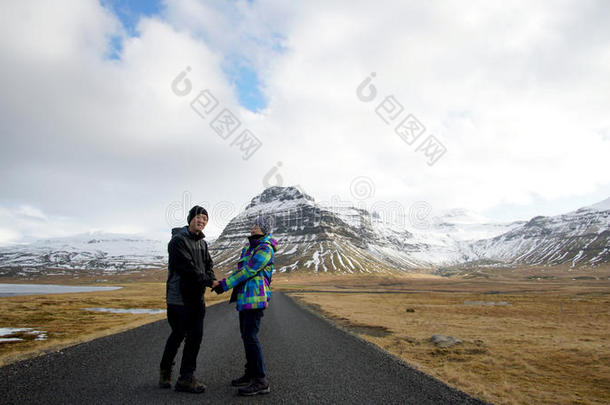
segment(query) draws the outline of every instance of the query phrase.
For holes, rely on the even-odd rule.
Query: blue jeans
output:
[[[171,369],[177,352],[183,340],[185,341],[180,371],[181,378],[190,378],[193,374],[196,368],[196,360],[198,355],[203,334],[203,322],[205,314],[205,306],[203,302],[199,304],[193,305],[179,305],[167,304],[167,315],[172,331],[167,340],[160,367],[165,370]]]
[[[244,346],[246,356],[245,375],[251,378],[261,378],[266,378],[265,365],[262,348],[258,337],[258,333],[260,329],[261,318],[264,316],[263,309],[251,309],[249,310],[243,310],[239,312],[240,331]]]

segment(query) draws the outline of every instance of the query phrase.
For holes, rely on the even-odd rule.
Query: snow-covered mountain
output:
[[[610,198],[609,198],[600,202],[587,207],[584,207],[577,211],[583,210],[596,211],[606,211],[610,210]]]
[[[282,272],[392,273],[457,265],[489,265],[546,264],[594,265],[610,261],[610,199],[561,215],[507,223],[494,222],[467,210],[455,209],[420,218],[410,218],[411,214],[386,207],[388,212],[369,211],[356,207],[321,204],[295,187],[271,187],[254,197],[244,211],[231,220],[217,239],[209,242],[218,275],[233,269],[247,237],[253,218],[261,214],[271,216],[275,221],[273,235],[280,242],[276,258],[276,270]],[[0,248],[0,273],[15,275],[31,275],[43,271],[72,271],[95,270],[107,273],[127,272],[139,269],[164,268],[167,264],[167,240],[160,241],[131,236],[95,233],[66,238],[59,238]]]
[[[35,275],[43,271],[50,269],[57,273],[70,272],[74,270],[96,270],[106,273],[116,273],[153,268],[161,268],[167,266],[167,241],[160,241],[137,236],[95,232],[68,237],[36,240],[32,243],[0,247],[0,271],[4,274],[20,276]]]
[[[477,241],[472,246],[473,258],[488,259],[514,264],[546,264],[550,265],[568,263],[572,266],[581,265],[593,265],[610,261],[610,198],[599,203],[565,214],[549,217],[539,216],[534,218],[522,225],[494,238]]]
[[[381,257],[373,251],[367,249],[369,240],[376,240],[377,244],[392,245],[387,241],[378,238],[364,214],[356,209],[341,216],[317,204],[312,198],[293,187],[271,187],[253,199],[244,211],[230,221],[211,248],[214,256],[217,268],[229,269],[233,266],[248,235],[252,219],[260,214],[269,215],[274,219],[273,235],[280,241],[276,259],[276,268],[281,272],[302,269],[316,272],[337,271],[349,273],[360,272],[384,272],[395,271],[393,259],[400,261],[407,260],[406,255],[395,254],[391,257]],[[418,262],[408,261],[408,266],[419,266]]]

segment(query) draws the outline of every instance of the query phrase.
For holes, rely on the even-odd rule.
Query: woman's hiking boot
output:
[[[239,394],[245,396],[251,396],[259,394],[266,394],[270,392],[269,384],[266,378],[258,378],[253,380],[252,380],[251,384],[246,387],[239,388]]]

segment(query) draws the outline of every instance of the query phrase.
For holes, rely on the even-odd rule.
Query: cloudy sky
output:
[[[434,211],[460,207],[477,211],[494,220],[512,220],[566,212],[610,197],[610,14],[606,1],[329,1],[235,1],[171,0],[163,1],[27,0],[0,2],[0,179],[0,243],[23,242],[32,238],[68,235],[95,230],[168,236],[168,228],[185,223],[186,211],[197,202],[210,210],[209,236],[218,235],[225,223],[268,185],[297,185],[320,202],[349,201],[364,207],[395,201],[408,208],[424,200]]]

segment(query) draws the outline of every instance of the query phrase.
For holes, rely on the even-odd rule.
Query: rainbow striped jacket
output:
[[[270,284],[274,267],[274,254],[277,249],[277,240],[273,239],[269,233],[263,237],[257,238],[250,237],[248,242],[243,248],[235,270],[226,278],[220,281],[223,289],[225,292],[235,287],[235,292],[238,311],[250,309],[263,309],[267,307],[271,294]]]

